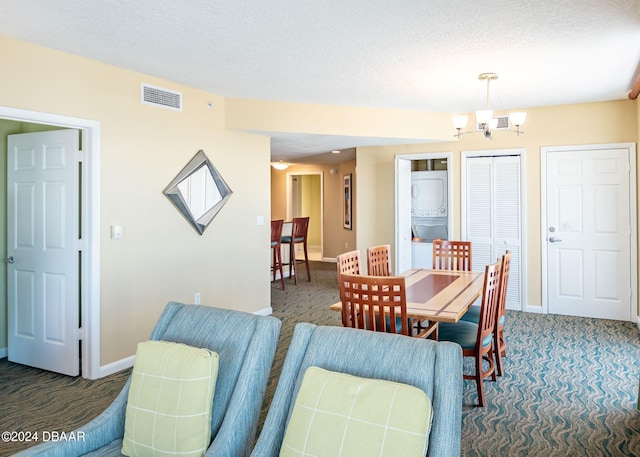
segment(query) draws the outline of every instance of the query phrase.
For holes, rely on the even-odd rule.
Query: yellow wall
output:
[[[394,244],[394,157],[398,154],[437,152],[453,152],[451,165],[453,176],[454,201],[453,216],[453,237],[460,237],[460,177],[461,151],[513,148],[526,148],[526,199],[527,273],[528,291],[527,304],[532,307],[541,306],[541,260],[540,147],[547,146],[614,143],[634,143],[639,140],[640,127],[639,123],[640,111],[636,102],[628,100],[527,109],[528,117],[523,129],[524,135],[505,134],[490,141],[477,134],[464,135],[459,141],[397,146],[357,148],[357,179],[358,217],[357,241],[360,248],[385,243]]]
[[[302,196],[300,216],[309,216],[311,220],[321,221],[321,180],[319,175],[301,175]],[[321,223],[310,223],[308,228],[307,239],[308,245],[315,246],[320,246],[321,242]]]
[[[138,342],[147,338],[157,318],[169,300],[193,302],[195,292],[200,292],[204,304],[255,312],[270,306],[269,269],[269,224],[257,225],[257,216],[268,217],[270,212],[269,183],[270,141],[268,137],[230,131],[225,128],[225,98],[160,79],[0,36],[0,57],[4,70],[0,74],[0,105],[99,121],[101,125],[101,196],[100,207],[101,259],[101,366],[132,355]],[[234,192],[202,237],[196,234],[161,192],[199,149],[203,149]],[[140,105],[140,82],[182,91],[185,108],[180,112]],[[117,242],[109,238],[109,227],[113,224],[123,225],[125,235]],[[0,314],[5,315],[6,304]]]
[[[252,131],[266,131],[311,134],[319,134],[376,137],[383,138],[401,138],[413,140],[438,139],[443,140],[448,138],[451,125],[451,116],[443,113],[432,113],[408,110],[399,110],[345,106],[296,103],[288,102],[227,99],[226,122],[229,129]]]

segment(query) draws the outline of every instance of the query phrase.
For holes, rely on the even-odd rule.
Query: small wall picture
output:
[[[343,201],[343,228],[350,230],[352,229],[352,175],[348,174],[343,176],[343,190],[344,194]]]

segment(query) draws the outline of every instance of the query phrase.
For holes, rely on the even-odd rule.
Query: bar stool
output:
[[[280,243],[289,245],[289,274],[294,276],[294,284],[297,284],[297,272],[296,263],[305,262],[309,282],[310,280],[310,270],[308,258],[307,243],[307,236],[309,220],[309,217],[302,217],[298,218],[293,218],[293,220],[291,236],[283,236]],[[303,246],[304,260],[297,260],[295,253],[295,245],[302,243]]]
[[[271,220],[271,247],[273,254],[273,260],[271,270],[273,273],[273,283],[276,279],[276,272],[279,271],[282,290],[285,289],[281,248],[281,244],[283,224],[283,219]]]

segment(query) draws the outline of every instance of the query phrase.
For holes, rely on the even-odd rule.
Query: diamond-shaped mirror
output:
[[[165,195],[182,214],[201,236],[209,224],[231,196],[232,191],[208,158],[202,149],[200,150],[163,191]]]

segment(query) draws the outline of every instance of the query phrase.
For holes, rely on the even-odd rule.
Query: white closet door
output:
[[[463,227],[463,237],[473,243],[473,271],[482,271],[487,264],[494,263],[508,250],[512,252],[507,300],[507,309],[522,310],[522,270],[521,266],[522,222],[521,156],[468,157],[466,161],[466,178],[463,185],[465,219]]]

